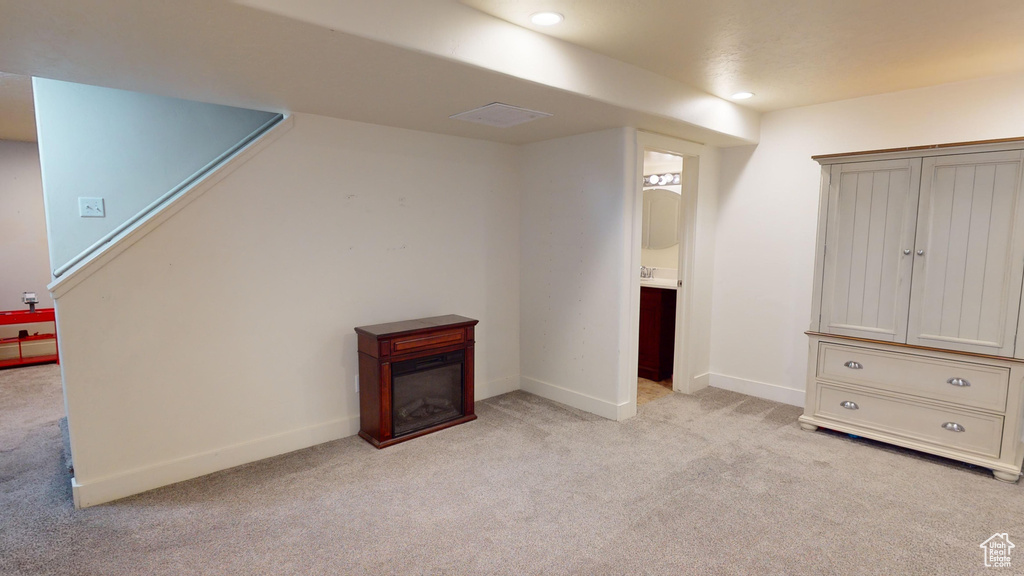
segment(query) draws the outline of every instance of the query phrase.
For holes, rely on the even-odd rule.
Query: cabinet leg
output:
[[[993,475],[995,479],[1005,482],[1012,483],[1016,483],[1019,479],[1019,473],[1010,473],[999,471],[993,470]]]
[[[808,431],[816,431],[818,428],[818,426],[811,424],[800,422],[799,424],[802,429]]]

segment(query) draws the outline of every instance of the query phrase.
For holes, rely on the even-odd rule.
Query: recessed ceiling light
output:
[[[749,99],[755,95],[751,92],[747,92],[738,92],[733,94],[730,98],[737,100],[742,100]]]
[[[564,18],[562,14],[555,12],[538,12],[531,15],[530,19],[535,25],[544,26],[551,26],[562,22]]]

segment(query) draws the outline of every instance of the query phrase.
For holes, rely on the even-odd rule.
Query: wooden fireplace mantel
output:
[[[455,315],[433,317],[367,326],[356,327],[359,362],[360,435],[379,449],[475,419],[473,378],[474,374],[474,328],[478,320]],[[459,351],[464,351],[462,378],[462,413],[459,417],[422,429],[397,436],[394,433],[392,400],[393,396],[391,367],[393,363]]]

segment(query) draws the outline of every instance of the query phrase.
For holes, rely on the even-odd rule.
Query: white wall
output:
[[[6,141],[0,140],[0,310],[28,310],[21,300],[22,292],[35,292],[39,300],[38,306],[48,308],[54,305],[46,287],[50,280],[43,198],[38,150],[35,143]]]
[[[156,96],[106,88],[35,78],[33,83],[45,196],[51,270],[61,266],[247,136],[275,115],[271,113]],[[78,197],[99,197],[105,199],[106,216],[102,218],[83,218],[79,216]]]
[[[808,349],[804,331],[809,327],[820,168],[810,157],[814,155],[897,147],[1024,136],[1024,74],[933,87],[764,114],[759,145],[722,151],[722,190],[718,223],[712,339],[712,384],[802,405]]]
[[[619,397],[620,357],[623,330],[629,333],[631,227],[633,178],[636,173],[635,130],[616,129],[522,146],[522,183],[520,320],[522,389],[614,419],[625,400]]]
[[[476,373],[477,399],[516,389],[519,383],[519,202],[516,148],[512,146],[368,125],[297,114],[294,127],[245,164],[58,298],[64,375],[79,505],[88,505],[357,432],[358,405],[354,379],[358,368],[354,326],[451,313],[477,318]]]

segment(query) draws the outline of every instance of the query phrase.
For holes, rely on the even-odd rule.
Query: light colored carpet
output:
[[[642,407],[637,418],[618,424],[519,391],[478,403],[478,421],[380,451],[355,436],[82,511],[72,510],[57,421],[62,411],[56,366],[0,371],[0,574],[152,575],[213,574],[672,574],[879,574],[1005,574],[1024,571],[1024,487],[996,482],[983,471],[834,434],[803,432],[796,425],[797,408],[714,389],[691,396],[675,394]],[[984,569],[979,544],[998,530],[1018,543],[1014,569]]]

